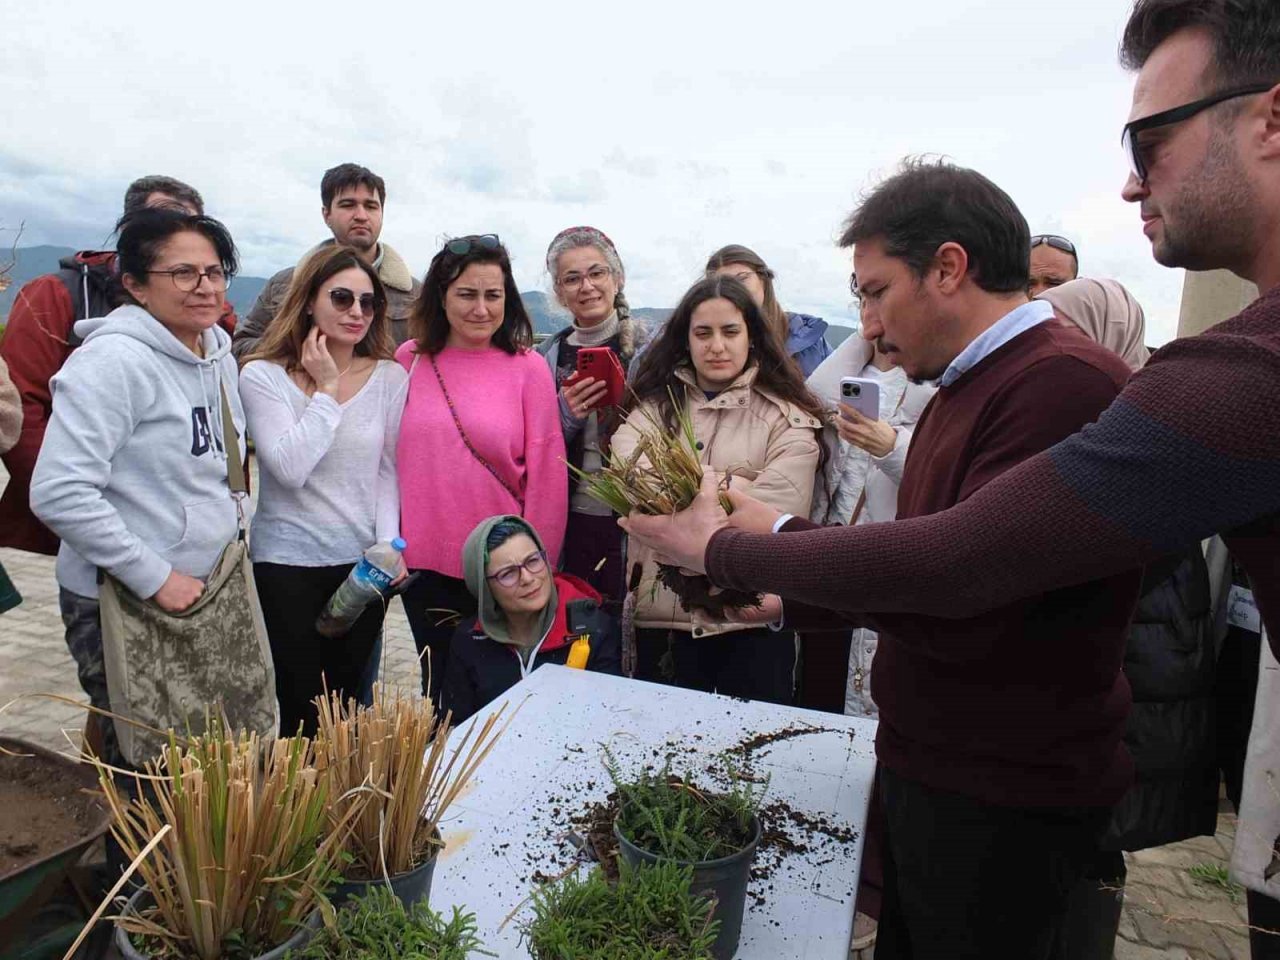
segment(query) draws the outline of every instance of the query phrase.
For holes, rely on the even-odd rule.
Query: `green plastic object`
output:
[[[27,864],[0,876],[0,946],[0,960],[12,960],[23,955],[15,948],[11,949],[24,925],[56,889],[65,871],[76,864],[88,846],[107,832],[111,822],[111,815],[104,803],[101,816],[84,835],[68,838],[67,845],[40,860]],[[22,740],[0,736],[0,746],[11,752],[33,754],[51,762],[71,768],[87,789],[96,789],[98,781],[93,771],[42,747]]]
[[[22,602],[22,598],[16,587],[7,574],[2,564],[0,564],[0,613],[14,608]]]

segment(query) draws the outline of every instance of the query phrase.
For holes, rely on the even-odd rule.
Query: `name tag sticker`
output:
[[[1252,591],[1238,585],[1233,585],[1229,591],[1227,617],[1230,625],[1256,633],[1261,633],[1261,618]]]

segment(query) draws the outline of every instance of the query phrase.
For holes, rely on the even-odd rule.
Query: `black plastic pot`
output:
[[[752,839],[743,849],[729,856],[711,861],[692,862],[676,861],[682,866],[692,866],[691,894],[711,894],[715,903],[713,917],[721,922],[712,951],[717,960],[732,960],[738,946],[751,867],[762,833],[759,819],[753,816],[751,824]],[[614,831],[619,843],[619,855],[630,866],[655,864],[664,858],[637,847],[624,836],[615,820]]]
[[[428,900],[435,866],[443,846],[438,829],[433,836],[432,854],[427,861],[410,871],[389,877],[389,882],[381,877],[367,880],[345,880],[334,889],[329,898],[332,904],[337,907],[354,897],[363,895],[371,887],[377,885],[389,885],[390,890],[407,908],[420,901]]]
[[[322,924],[322,916],[319,910],[314,910],[296,933],[283,943],[265,953],[259,955],[255,960],[281,960],[289,950],[301,949],[312,939]],[[124,960],[149,960],[149,956],[135,948],[127,932],[118,925],[114,932],[114,946]],[[126,915],[134,913],[141,909],[150,898],[149,892],[144,889],[137,891],[129,900],[123,912]]]

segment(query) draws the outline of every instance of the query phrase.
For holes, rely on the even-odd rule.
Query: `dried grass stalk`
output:
[[[311,742],[301,737],[263,741],[253,732],[233,733],[215,716],[204,735],[188,738],[181,746],[172,732],[166,751],[134,779],[141,789],[133,800],[119,786],[116,772],[94,759],[114,819],[113,832],[155,902],[140,913],[116,919],[131,934],[144,936],[147,952],[154,957],[215,960],[232,949],[254,955],[279,945],[314,911],[334,877],[346,822],[330,823],[328,787],[311,762]],[[152,856],[144,856],[145,847],[167,827]],[[351,806],[345,819],[355,817],[359,807]]]
[[[351,858],[345,872],[349,879],[370,879],[406,873],[430,859],[438,842],[438,824],[486,757],[507,725],[496,728],[505,707],[471,728],[452,752],[446,749],[450,726],[450,714],[439,715],[428,698],[389,696],[380,685],[375,687],[372,706],[362,708],[353,698],[344,702],[338,692],[316,699],[320,720],[315,741],[316,764],[333,799],[330,816],[338,820],[354,814],[343,834],[343,849]]]

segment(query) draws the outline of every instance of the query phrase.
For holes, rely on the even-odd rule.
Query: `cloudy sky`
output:
[[[549,239],[564,226],[589,222],[613,236],[628,268],[628,294],[635,305],[672,305],[718,245],[743,242],[759,251],[777,272],[784,306],[836,318],[849,317],[848,256],[832,243],[859,194],[908,154],[939,153],[984,172],[1012,194],[1036,232],[1063,232],[1081,245],[1083,272],[1125,281],[1146,306],[1152,344],[1174,333],[1182,275],[1153,264],[1136,210],[1118,197],[1127,166],[1118,145],[1133,80],[1117,66],[1115,51],[1128,3],[1118,0],[1049,4],[1019,0],[889,0],[885,2],[635,3],[281,3],[154,4],[123,0],[86,18],[62,4],[11,4],[6,11],[0,78],[0,227],[25,223],[24,244],[104,245],[129,179],[164,172],[196,185],[239,242],[246,274],[269,275],[323,237],[318,186],[324,168],[351,159],[385,176],[389,192],[384,236],[420,275],[444,236],[497,231],[512,250],[521,289],[548,288],[542,257]]]

